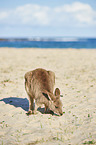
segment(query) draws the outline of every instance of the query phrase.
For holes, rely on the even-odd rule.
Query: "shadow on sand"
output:
[[[43,114],[48,114],[55,115],[53,111],[49,110],[50,111],[45,112],[45,108],[38,107],[37,111],[41,112]]]
[[[4,103],[12,105],[16,107],[21,107],[23,110],[28,111],[29,107],[29,102],[27,98],[22,98],[12,97],[8,97],[10,98],[5,98],[0,100],[1,101],[6,102]]]
[[[0,101],[2,101],[6,103],[7,104],[13,105],[15,107],[21,107],[23,110],[28,111],[29,109],[29,102],[27,98],[21,98],[13,97],[10,97],[2,99]],[[52,112],[54,111],[46,112],[47,113],[44,112],[45,108],[42,108],[38,107],[37,110],[38,111],[42,113],[43,114],[49,114],[54,115],[52,114],[56,115]],[[34,105],[35,105],[35,104],[34,103]]]

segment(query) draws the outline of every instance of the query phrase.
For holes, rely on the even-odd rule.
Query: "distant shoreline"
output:
[[[23,50],[27,49],[25,50],[30,49],[43,50],[51,50],[55,51],[56,50],[96,50],[96,48],[87,48],[89,49],[83,48],[78,48],[80,49],[76,48],[38,48],[32,47],[28,47],[24,48],[26,47],[21,48],[11,47],[0,47],[0,49],[15,49],[19,50],[19,49]]]
[[[87,48],[79,48],[81,49],[74,48],[68,47],[70,48],[44,48],[32,47],[28,47],[24,48],[26,47],[21,48],[11,47],[0,47],[0,49],[22,49],[20,50],[26,49],[24,50],[29,49],[36,49],[41,50],[39,49],[44,50],[58,50],[56,49],[61,50],[96,50],[96,48],[92,49],[94,48],[85,49]]]
[[[17,41],[68,41],[72,40],[70,41],[79,40],[92,39],[96,39],[96,37],[76,37],[72,36],[74,37],[32,37],[26,38],[28,37],[22,38],[23,37],[16,38],[18,37],[14,37],[10,38],[12,37],[6,38],[8,37],[2,38],[1,36],[0,41],[11,41],[9,40]]]
[[[55,49],[55,48],[58,49],[56,48],[61,49],[66,49],[70,48],[75,49],[83,49],[81,48],[88,49],[96,49],[96,38],[77,38],[73,37],[73,38],[62,37],[46,38],[48,37],[44,38],[42,36],[42,38],[37,37],[35,38],[5,38],[7,39],[0,38],[0,47],[9,47],[14,48],[12,47],[19,48],[40,48],[45,49],[43,48],[50,49],[48,48]]]

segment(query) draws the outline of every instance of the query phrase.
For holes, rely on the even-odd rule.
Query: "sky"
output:
[[[1,0],[0,3],[0,38],[8,38],[12,37],[17,38],[17,37],[21,38],[29,37],[27,38],[36,37],[95,37],[96,39],[96,0],[18,0],[20,1],[16,0],[15,1],[11,0]]]

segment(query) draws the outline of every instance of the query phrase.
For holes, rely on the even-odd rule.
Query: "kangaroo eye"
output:
[[[58,108],[56,105],[55,108]]]

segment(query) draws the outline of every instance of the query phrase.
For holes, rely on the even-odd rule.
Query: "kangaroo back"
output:
[[[45,69],[37,69],[33,71],[32,72],[32,77],[34,81],[34,82],[36,85],[37,83],[36,88],[38,84],[40,88],[38,89],[43,90],[47,90],[49,92],[53,92],[54,87],[55,83],[55,74],[53,72],[44,70]]]

